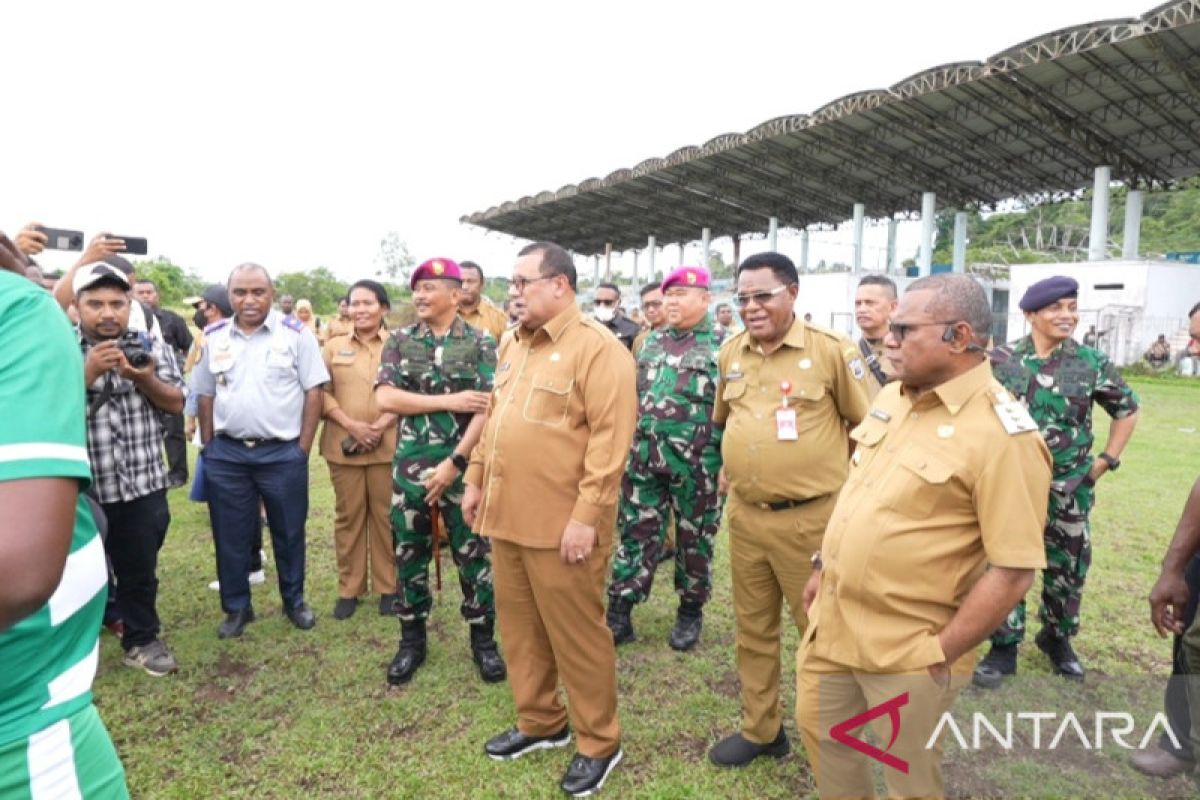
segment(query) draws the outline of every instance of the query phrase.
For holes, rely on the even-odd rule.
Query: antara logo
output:
[[[909,772],[909,763],[888,752],[896,741],[900,732],[900,720],[899,709],[909,703],[909,693],[905,692],[840,723],[831,728],[830,735],[834,740],[905,774]],[[884,715],[888,714],[891,725],[891,736],[886,747],[881,749],[849,733]]]

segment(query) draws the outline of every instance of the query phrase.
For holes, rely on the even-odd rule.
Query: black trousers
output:
[[[1191,750],[1189,737],[1190,725],[1190,716],[1187,695],[1186,665],[1183,659],[1182,636],[1175,635],[1173,639],[1172,673],[1164,695],[1164,709],[1171,728],[1178,736],[1181,747],[1177,749],[1165,733],[1160,736],[1159,747],[1182,760],[1195,761],[1195,756]],[[1200,596],[1200,555],[1196,555],[1189,563],[1185,573],[1185,578],[1190,594],[1189,602],[1185,609],[1183,623],[1185,631],[1190,627],[1195,617]]]
[[[101,504],[108,521],[108,532],[105,547],[116,580],[117,608],[125,627],[122,645],[124,649],[147,644],[159,636],[160,624],[156,609],[158,583],[157,574],[157,558],[170,522],[170,514],[164,489],[131,501]]]
[[[182,413],[172,415],[162,414],[161,419],[163,428],[164,446],[168,470],[167,476],[170,485],[185,485],[188,480],[188,467],[184,417]]]

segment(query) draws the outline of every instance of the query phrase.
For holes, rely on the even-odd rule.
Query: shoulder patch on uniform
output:
[[[1037,423],[1032,418],[1024,404],[1014,399],[1003,388],[995,387],[992,393],[992,400],[993,408],[1001,424],[1010,436],[1039,430]]]
[[[854,358],[848,362],[848,366],[856,380],[864,380],[866,376],[866,369],[863,360],[860,358]]]
[[[298,319],[294,317],[286,317],[286,316],[281,319],[282,324],[286,327],[297,332],[304,330],[304,324]]]
[[[230,324],[230,320],[226,318],[213,323],[207,326],[204,330],[204,334],[207,335],[217,331],[225,327]]]

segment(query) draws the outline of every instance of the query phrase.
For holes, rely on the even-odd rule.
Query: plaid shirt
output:
[[[167,480],[162,455],[163,434],[159,411],[136,387],[132,381],[124,378],[114,369],[102,374],[88,390],[87,444],[93,475],[93,492],[100,503],[128,502],[166,488]],[[164,383],[182,388],[183,384],[174,356],[161,340],[151,339],[150,344],[157,378]],[[93,412],[92,407],[102,395],[106,384],[111,384],[111,394],[105,403]],[[81,340],[85,357],[89,345]]]

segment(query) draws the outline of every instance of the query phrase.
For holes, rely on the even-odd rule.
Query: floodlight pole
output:
[[[1107,251],[1109,200],[1109,186],[1111,179],[1111,166],[1098,166],[1095,170],[1094,184],[1091,211],[1091,221],[1089,238],[1088,261],[1102,261],[1106,259]]]
[[[1140,242],[1140,230],[1143,207],[1143,191],[1130,189],[1127,193],[1126,197],[1123,246],[1122,254],[1123,258],[1132,260],[1138,257]]]
[[[952,271],[957,272],[965,272],[965,263],[967,239],[967,228],[968,218],[966,212],[960,211],[955,213],[954,223],[953,254]]]
[[[934,219],[936,207],[936,194],[932,192],[924,192],[922,195],[921,234],[918,258],[918,275],[929,275],[931,271],[934,231]]]
[[[864,226],[865,204],[856,202],[853,206],[853,234],[852,245],[853,249],[852,262],[852,270],[856,273],[862,271],[863,230]]]

